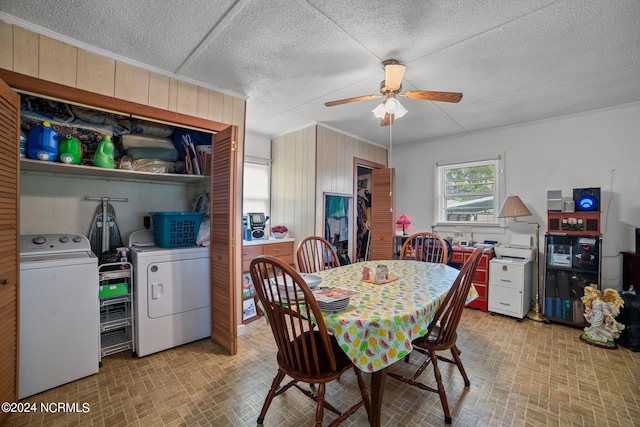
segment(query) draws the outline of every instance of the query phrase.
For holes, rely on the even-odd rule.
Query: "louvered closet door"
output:
[[[232,126],[214,135],[211,180],[211,227],[210,240],[211,266],[211,336],[212,340],[222,346],[232,355],[237,353],[236,312],[236,265],[235,248],[232,241],[236,224],[235,194],[237,194],[236,174],[237,170],[237,127]]]
[[[370,260],[390,260],[394,259],[394,225],[393,221],[394,213],[395,195],[394,182],[395,171],[392,167],[391,169],[372,169],[371,206],[370,234],[371,232]]]
[[[19,95],[8,86],[0,79],[0,402],[17,402],[18,320],[18,300],[19,296],[18,275],[18,232],[19,183],[18,179],[19,139]],[[0,411],[0,424],[9,414]]]

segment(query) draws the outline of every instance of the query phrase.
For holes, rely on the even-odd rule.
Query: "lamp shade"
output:
[[[528,216],[532,215],[532,214],[519,197],[515,195],[511,195],[507,197],[499,211],[497,217],[500,218],[511,217]]]
[[[409,225],[411,224],[409,219],[404,215],[401,215],[397,220],[396,224],[401,225]]]

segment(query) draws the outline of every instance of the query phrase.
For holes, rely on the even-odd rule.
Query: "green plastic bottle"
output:
[[[97,147],[94,159],[94,165],[98,167],[107,168],[115,168],[114,157],[114,152],[115,148],[110,135],[105,135]]]
[[[59,158],[61,162],[69,164],[80,164],[82,159],[82,145],[80,141],[76,138],[71,135],[67,135],[59,142]]]

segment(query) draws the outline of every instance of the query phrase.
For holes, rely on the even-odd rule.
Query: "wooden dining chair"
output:
[[[439,394],[445,417],[445,423],[451,424],[452,420],[442,379],[438,364],[438,360],[456,364],[464,380],[465,386],[470,386],[470,382],[460,358],[460,352],[456,345],[457,333],[457,328],[468,297],[474,275],[483,252],[483,248],[477,248],[466,261],[444,300],[434,315],[425,335],[412,341],[413,348],[418,352],[429,356],[410,379],[401,375],[389,372],[389,376],[424,390]],[[433,388],[416,380],[424,371],[431,362],[438,388]],[[436,354],[444,350],[450,350],[454,360]]]
[[[298,268],[301,273],[312,273],[341,266],[340,265],[337,253],[332,244],[327,240],[319,236],[311,236],[302,240],[299,244],[297,250],[297,254]]]
[[[334,337],[328,333],[320,308],[312,292],[300,275],[292,267],[275,257],[264,255],[256,258],[251,262],[250,271],[258,297],[263,307],[277,345],[277,360],[278,370],[267,395],[256,424],[262,425],[268,409],[273,399],[293,386],[316,402],[315,425],[321,427],[325,408],[339,416],[330,425],[335,427],[364,405],[368,415],[370,415],[370,399],[360,369],[353,365],[348,355],[342,350]],[[339,410],[325,400],[326,383],[339,379],[349,369],[354,370],[361,395],[359,401],[344,411]],[[298,381],[317,386],[316,393],[299,385]],[[281,387],[285,375],[291,377],[291,381]]]
[[[428,232],[418,232],[408,237],[404,243],[401,250],[400,255],[400,260],[413,260],[445,264],[449,261],[450,252],[446,240],[437,234]]]

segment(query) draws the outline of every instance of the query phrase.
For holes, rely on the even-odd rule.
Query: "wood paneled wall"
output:
[[[245,115],[245,100],[153,72],[110,58],[102,56],[17,26],[0,21],[0,67],[19,73],[64,85],[170,111],[238,126],[240,138],[244,139]]]
[[[317,132],[317,179],[316,202],[317,210],[315,230],[316,234],[323,235],[324,225],[322,216],[323,208],[323,194],[328,192],[354,195],[354,157],[387,165],[387,149],[382,148],[374,145],[321,126],[316,126]]]
[[[314,234],[314,226],[316,214],[315,205],[316,171],[316,127],[312,126],[272,140],[271,149],[272,166],[271,171],[271,225],[285,224],[289,229],[289,235],[296,238],[295,247],[302,238]]]
[[[272,140],[271,224],[286,224],[296,241],[295,245],[304,238],[311,235],[323,235],[323,193],[328,192],[354,195],[354,178],[353,161],[355,157],[387,165],[387,150],[318,125],[315,125]]]

